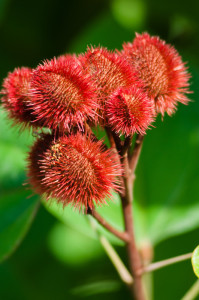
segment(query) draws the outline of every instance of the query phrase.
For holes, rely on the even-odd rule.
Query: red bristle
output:
[[[76,135],[63,136],[56,140],[47,144],[45,138],[35,144],[29,157],[29,173],[30,181],[37,192],[44,193],[48,198],[52,197],[57,199],[57,201],[63,203],[64,206],[70,203],[76,207],[93,208],[94,204],[99,205],[105,202],[105,198],[110,197],[112,188],[118,190],[119,188],[117,176],[121,175],[122,171],[120,166],[117,162],[115,155],[111,150],[104,150],[102,142],[96,142],[78,132]],[[34,161],[36,157],[37,162]]]
[[[107,100],[112,93],[119,87],[129,87],[133,85],[138,81],[138,77],[136,76],[135,72],[132,67],[127,60],[123,57],[114,52],[109,51],[105,48],[100,47],[94,48],[90,47],[84,55],[80,55],[79,59],[83,66],[85,70],[91,77],[97,87],[101,110],[100,114],[104,119],[104,106]]]
[[[36,121],[36,117],[32,113],[32,109],[28,106],[31,100],[29,92],[30,90],[30,83],[32,75],[32,69],[24,67],[15,69],[11,74],[11,71],[4,80],[3,84],[3,88],[1,92],[3,95],[2,99],[3,105],[8,112],[11,119],[14,119],[15,122],[22,125],[24,127],[32,125],[33,127],[41,126],[40,122]]]
[[[124,44],[123,47],[122,55],[127,57],[137,71],[140,78],[143,82],[145,90],[148,94],[155,102],[156,109],[157,113],[161,113],[163,116],[166,111],[170,115],[174,113],[178,102],[185,104],[187,104],[189,100],[185,94],[190,93],[188,89],[189,85],[188,81],[190,76],[185,65],[182,61],[180,56],[173,46],[164,43],[166,42],[157,37],[145,33],[141,35],[137,34],[135,40],[131,43]]]
[[[127,89],[128,88],[119,88],[113,93],[108,101],[107,101],[105,109],[109,125],[119,134],[123,134],[127,136],[136,133],[145,134],[146,130],[152,122],[154,118],[154,105],[145,92],[144,92],[139,88],[136,85],[131,88]]]
[[[76,57],[68,55],[53,59],[49,61],[44,62],[44,64],[37,67],[33,74],[31,85],[32,99],[31,105],[37,118],[43,122],[44,122],[45,126],[54,129],[59,128],[60,131],[70,130],[72,126],[78,126],[81,131],[83,128],[84,122],[88,119],[94,119],[98,106],[96,92],[88,75],[83,74],[81,66]]]

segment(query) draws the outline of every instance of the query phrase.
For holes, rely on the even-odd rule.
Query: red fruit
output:
[[[143,135],[153,120],[154,112],[154,105],[152,101],[148,98],[147,94],[135,85],[131,88],[127,89],[128,88],[119,88],[113,93],[109,99],[106,104],[106,113],[108,120],[109,124],[117,133],[121,134],[130,135],[135,133],[139,133]]]
[[[190,76],[187,72],[187,70],[178,53],[172,46],[167,44],[162,40],[155,36],[150,37],[147,33],[141,35],[137,34],[133,43],[128,43],[123,45],[124,50],[123,50],[122,54],[128,57],[143,82],[145,89],[149,96],[155,101],[156,111],[162,114],[163,116],[166,111],[170,116],[175,110],[178,102],[185,104],[187,104],[189,100],[185,94],[189,93],[188,88],[189,84],[188,81]]]
[[[89,118],[93,119],[95,115],[95,111],[97,107],[97,103],[95,91],[91,81],[88,75],[83,74],[81,65],[80,64],[75,56],[66,55],[50,61],[46,61],[43,65],[38,66],[37,69],[33,72],[32,83],[31,82],[32,100],[31,105],[37,118],[43,122],[49,128],[55,129],[59,128],[60,131],[70,130],[72,126],[77,126],[82,129],[85,121]]]
[[[49,136],[47,136],[43,139],[38,141],[33,148],[29,157],[29,172],[30,182],[38,193],[44,193],[48,198],[52,197],[57,199],[57,201],[63,203],[64,206],[71,202],[76,207],[83,207],[92,209],[95,203],[98,205],[105,202],[105,197],[110,197],[112,188],[118,189],[117,176],[121,174],[121,168],[116,161],[115,155],[109,150],[104,150],[101,142],[96,142],[77,132],[77,135],[63,136],[56,140],[48,142]]]
[[[120,56],[116,53],[109,51],[105,48],[100,47],[96,48],[89,48],[84,56],[80,55],[79,58],[86,72],[88,72],[95,83],[97,87],[98,92],[98,96],[100,100],[102,111],[106,101],[111,94],[119,87],[129,87],[133,85],[137,80],[135,73],[129,63],[124,57]],[[103,111],[101,113],[103,116]]]
[[[15,69],[13,72],[8,74],[7,78],[5,78],[3,84],[3,88],[1,92],[3,95],[2,99],[3,105],[9,113],[9,117],[13,119],[18,123],[19,122],[23,124],[24,126],[29,125],[37,126],[39,125],[34,115],[32,115],[32,110],[29,106],[30,98],[29,92],[30,88],[30,82],[32,74],[32,70],[30,68],[22,67],[21,69],[19,68]]]

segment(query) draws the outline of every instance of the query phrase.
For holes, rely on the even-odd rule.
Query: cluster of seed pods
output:
[[[122,50],[110,51],[102,47],[88,48],[86,52],[78,56],[67,54],[45,61],[34,69],[24,67],[16,69],[4,79],[2,92],[2,100],[4,108],[8,111],[9,117],[24,127],[43,128],[49,128],[51,133],[46,134],[42,133],[33,146],[28,157],[28,178],[35,191],[48,199],[54,197],[65,206],[71,202],[74,206],[92,209],[95,204],[103,203],[107,197],[110,197],[112,189],[120,189],[118,177],[123,173],[121,165],[112,149],[106,149],[102,141],[98,141],[91,131],[92,127],[99,126],[107,128],[119,137],[123,136],[127,137],[136,134],[144,135],[158,113],[172,115],[175,111],[179,102],[185,104],[189,101],[187,97],[189,85],[188,81],[190,76],[185,65],[176,50],[158,37],[153,37],[145,33],[140,35],[136,34],[134,41],[124,44]]]

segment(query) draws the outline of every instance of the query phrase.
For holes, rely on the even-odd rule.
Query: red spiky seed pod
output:
[[[103,113],[104,105],[109,96],[113,93],[116,88],[121,87],[129,87],[133,85],[138,79],[136,75],[128,61],[123,57],[114,52],[109,51],[105,48],[101,47],[94,48],[90,47],[84,55],[80,55],[79,59],[83,66],[86,72],[88,72],[95,83],[97,87],[99,97],[102,110],[101,113],[103,117]]]
[[[37,192],[46,194],[47,199],[51,197],[55,198],[65,206],[70,203],[76,207],[83,207],[92,209],[94,204],[99,205],[105,202],[105,197],[110,197],[111,193],[111,189],[119,189],[117,178],[122,172],[120,165],[116,161],[115,154],[113,154],[111,150],[104,150],[103,145],[100,141],[96,142],[78,132],[76,135],[62,136],[47,145],[46,138],[36,143],[29,156],[29,170],[28,175],[31,183]],[[36,157],[37,162],[34,161]]]
[[[145,134],[146,130],[153,121],[154,117],[154,104],[144,91],[139,88],[135,85],[129,89],[125,88],[118,88],[111,96],[107,102],[105,108],[106,113],[109,125],[119,134],[123,134],[127,136],[136,133]]]
[[[30,84],[32,73],[32,69],[25,67],[20,68],[16,68],[12,73],[11,71],[4,80],[3,84],[3,88],[1,92],[3,95],[2,100],[4,108],[8,111],[9,117],[15,121],[16,123],[20,123],[23,127],[30,125],[35,126],[41,125],[36,121],[36,117],[32,114],[32,110],[29,106],[29,102],[31,101],[29,93],[30,88]]]
[[[156,109],[157,113],[161,113],[163,116],[166,111],[170,115],[174,113],[178,102],[185,104],[187,104],[189,100],[185,94],[190,92],[188,89],[189,85],[188,81],[190,77],[186,67],[177,51],[171,45],[167,44],[157,36],[151,36],[146,33],[140,35],[136,33],[136,37],[132,43],[123,44],[123,55],[127,56],[132,63],[143,83],[148,94],[155,102]]]
[[[95,116],[95,112],[97,108],[97,102],[95,90],[88,75],[83,74],[81,65],[80,64],[75,56],[66,55],[58,58],[58,59],[55,58],[50,61],[45,61],[43,65],[38,66],[33,73],[31,85],[32,99],[31,105],[37,118],[43,122],[44,122],[45,126],[56,130],[58,127],[60,131],[70,130],[72,126],[77,126],[82,130],[85,121],[89,118],[93,119]]]

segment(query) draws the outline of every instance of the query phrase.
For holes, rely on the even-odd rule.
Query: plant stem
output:
[[[132,190],[132,180],[128,162],[127,151],[121,160],[124,166],[124,175],[125,193],[121,195],[119,196],[121,196],[123,211],[126,232],[129,234],[130,241],[126,243],[129,262],[131,273],[134,279],[134,283],[132,286],[132,293],[134,297],[135,300],[145,300],[144,290],[140,271],[140,267],[142,270],[142,264],[140,256],[136,245],[133,227],[132,204],[133,197]]]
[[[131,286],[133,283],[133,279],[131,275],[125,266],[120,258],[117,253],[109,242],[104,236],[100,235],[99,239],[101,243],[107,254],[112,262],[118,273],[123,282],[129,286]]]
[[[121,158],[120,153],[121,155],[122,146],[121,141],[118,135],[108,127],[105,127],[105,128],[107,135],[108,136],[112,151],[114,151],[115,155],[116,155],[118,164],[122,163],[121,162]],[[124,186],[123,176],[120,176],[120,184],[123,191],[125,189]]]
[[[93,216],[98,222],[100,224],[110,232],[117,237],[125,242],[127,242],[129,241],[129,237],[127,232],[123,232],[119,231],[115,228],[110,225],[100,214],[93,209],[94,210],[91,210],[87,211],[87,214],[89,214]]]
[[[122,144],[119,136],[115,131],[111,130],[111,128],[107,126],[105,126],[105,129],[110,142],[111,148],[116,148],[116,149],[118,152],[119,154],[122,148]]]
[[[107,134],[107,136],[109,140],[111,148],[116,148],[116,146],[115,141],[113,137],[112,132],[109,127],[105,127],[105,130]]]
[[[119,193],[122,201],[123,212],[124,218],[125,227],[125,231],[128,235],[129,239],[126,243],[127,250],[130,268],[132,276],[134,280],[131,286],[132,295],[135,300],[145,300],[146,298],[144,293],[144,289],[142,279],[142,275],[139,270],[142,269],[142,264],[140,256],[136,245],[133,226],[132,204],[133,198],[133,182],[135,175],[134,175],[137,164],[141,150],[142,146],[143,136],[138,134],[136,140],[134,149],[128,161],[128,151],[131,145],[132,137],[127,137],[123,144],[118,136],[114,131],[110,131],[108,128],[106,128],[109,138],[112,147],[116,149],[122,165],[124,168],[124,174],[122,182],[123,190]]]
[[[198,294],[199,296],[199,280],[197,280],[192,286],[181,300],[193,300],[195,299]]]
[[[123,208],[124,220],[125,224],[125,228],[129,235],[130,239],[130,241],[126,243],[130,267],[131,272],[134,279],[134,283],[132,287],[132,292],[136,300],[143,300],[145,299],[142,281],[141,275],[139,271],[142,266],[140,257],[136,246],[134,233],[133,229],[133,225],[132,208],[131,202],[128,201],[128,196],[121,196],[122,200]]]
[[[99,238],[99,240],[104,249],[114,266],[123,282],[128,286],[131,286],[133,282],[133,278],[126,267],[117,253],[106,237],[103,236],[99,231],[93,219],[90,219],[90,222],[93,229],[94,229],[97,234]]]
[[[136,167],[138,162],[142,147],[144,136],[139,134],[138,134],[136,138],[136,139],[133,151],[131,155],[130,154],[129,162],[129,166],[132,173],[132,175],[134,175]]]
[[[132,138],[131,134],[130,136],[126,137],[125,141],[123,142],[123,146],[121,152],[121,156],[123,156],[126,152],[126,150],[127,152],[131,144]]]
[[[143,268],[143,269],[141,273],[151,272],[156,270],[167,266],[173,264],[186,260],[190,259],[192,255],[192,253],[187,253],[189,254],[186,254],[175,257],[168,259],[153,263]]]

